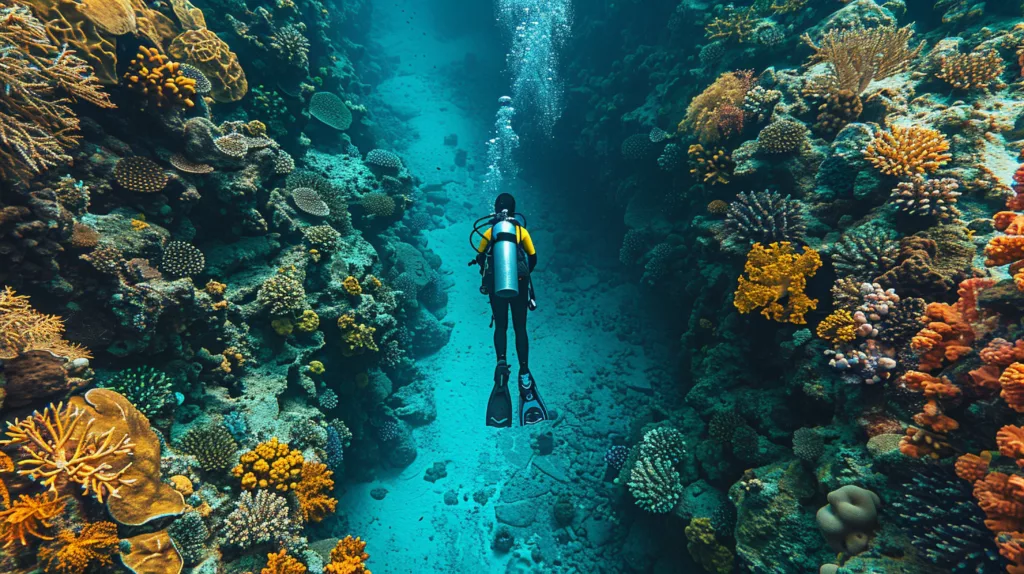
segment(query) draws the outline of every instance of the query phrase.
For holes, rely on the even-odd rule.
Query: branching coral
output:
[[[767,154],[783,154],[796,152],[802,149],[806,144],[806,137],[807,129],[802,123],[788,119],[782,119],[773,122],[761,130],[757,138],[758,151]]]
[[[749,8],[735,10],[731,5],[727,8],[724,16],[716,17],[705,27],[706,37],[711,40],[720,39],[727,41],[734,38],[737,42],[742,43],[749,40],[757,27],[757,21],[753,9]]]
[[[347,313],[338,318],[338,326],[342,332],[343,342],[345,346],[342,353],[348,356],[354,356],[368,350],[375,352],[380,351],[374,339],[376,329],[367,325],[358,323],[353,313]]]
[[[887,131],[877,131],[872,142],[865,148],[864,155],[867,161],[884,174],[899,177],[910,177],[933,172],[950,160],[948,140],[940,133],[932,129],[918,126],[904,126],[894,125]]]
[[[196,81],[184,75],[180,69],[180,64],[169,59],[154,48],[141,46],[135,59],[131,60],[128,71],[124,75],[124,81],[129,89],[145,97],[145,103],[160,108],[171,108],[176,106],[191,108],[195,105],[194,99],[196,95]]]
[[[726,73],[721,75],[689,104],[685,118],[679,124],[678,131],[691,130],[697,137],[702,145],[709,145],[719,141],[725,135],[720,131],[719,116],[724,107],[741,108],[746,94],[754,82],[753,71],[746,70]]]
[[[76,344],[70,343],[63,339],[64,327],[63,321],[59,316],[42,314],[31,307],[28,296],[19,296],[8,286],[0,294],[0,359],[12,359],[23,353],[35,350],[41,350],[73,360],[79,358],[92,358],[88,350]]]
[[[258,490],[255,495],[247,490],[241,493],[235,510],[228,515],[224,523],[224,534],[227,542],[245,549],[253,546],[270,542],[284,542],[298,531],[298,526],[290,519],[287,501],[279,495],[267,490]]]
[[[0,7],[0,84],[5,87],[0,93],[0,177],[5,180],[25,182],[52,167],[72,162],[67,152],[78,144],[79,121],[69,104],[82,100],[103,108],[115,107],[101,90],[90,66],[66,46],[60,47],[49,39],[44,24],[34,17],[28,7],[21,5]]]
[[[975,89],[987,92],[990,88],[1000,89],[1005,86],[1000,81],[1000,77],[1005,68],[1002,59],[995,50],[985,50],[961,54],[941,58],[941,68],[936,77],[945,81],[954,88],[962,90],[968,90]]]
[[[924,41],[912,48],[909,43],[914,33],[910,26],[902,28],[887,27],[842,29],[837,28],[824,33],[816,45],[806,33],[802,38],[814,51],[806,65],[811,66],[820,63],[828,64],[828,74],[809,85],[805,90],[816,95],[825,96],[845,89],[860,95],[873,80],[880,80],[906,70],[911,62],[919,55],[924,46]]]
[[[725,224],[727,229],[734,238],[742,243],[768,243],[782,241],[801,241],[806,228],[804,209],[800,201],[792,199],[788,196],[783,197],[779,192],[766,190],[762,192],[742,192],[737,195],[737,199],[729,204]]]
[[[52,536],[47,535],[44,530],[53,526],[53,520],[64,513],[65,505],[64,498],[53,491],[31,496],[21,495],[17,500],[12,500],[6,509],[0,512],[0,542],[4,543],[2,548],[7,548],[18,541],[23,547],[27,545],[30,538],[42,540],[53,540]]]
[[[805,293],[807,278],[814,275],[822,263],[817,251],[804,247],[803,253],[797,255],[789,242],[773,243],[767,248],[756,242],[748,253],[745,271],[748,277],[740,277],[733,303],[741,313],[746,314],[761,306],[761,314],[776,321],[797,324],[805,324],[804,314],[817,307],[817,300],[809,298]]]
[[[181,447],[183,451],[195,457],[204,471],[214,473],[231,468],[238,446],[233,436],[223,424],[211,424],[192,428],[181,438]]]
[[[348,536],[340,540],[330,554],[331,561],[323,567],[325,574],[373,574],[365,567],[365,561],[369,559],[369,555],[365,551],[366,542],[358,538]]]
[[[293,491],[297,498],[299,509],[303,522],[320,522],[329,513],[334,511],[337,505],[337,500],[324,493],[329,492],[334,488],[333,474],[323,463],[303,463],[300,481],[294,486]]]
[[[54,540],[41,546],[38,553],[39,562],[43,565],[43,571],[49,574],[82,574],[88,570],[91,565],[108,566],[112,565],[112,556],[118,552],[120,538],[117,532],[117,527],[114,523],[104,521],[84,524],[78,532],[68,529],[61,530]]]
[[[712,151],[707,150],[700,144],[693,144],[688,149],[688,154],[690,169],[690,173],[702,183],[711,185],[722,184],[727,184],[732,176],[736,164],[725,150],[719,149]]]
[[[240,463],[232,469],[232,474],[241,479],[241,487],[246,490],[271,488],[279,491],[286,492],[294,488],[301,479],[302,468],[304,460],[301,452],[290,448],[288,444],[279,442],[278,438],[274,437],[270,440],[259,444],[252,450],[240,456]]]
[[[961,194],[957,191],[959,184],[957,180],[952,178],[926,179],[918,176],[908,181],[900,182],[892,192],[890,200],[897,205],[899,209],[913,215],[922,216],[932,216],[943,222],[949,221],[958,222],[961,215],[960,210],[956,207],[957,199]]]

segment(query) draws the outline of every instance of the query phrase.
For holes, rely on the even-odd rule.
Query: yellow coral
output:
[[[817,327],[816,332],[819,337],[833,343],[843,343],[853,341],[856,337],[856,325],[852,315],[849,311],[842,309],[834,311],[823,320]]]
[[[125,84],[131,90],[145,96],[147,104],[160,108],[179,106],[191,109],[195,104],[194,99],[196,95],[196,81],[185,76],[180,69],[180,63],[171,61],[156,49],[142,46],[124,75]]]
[[[715,151],[709,151],[699,144],[693,144],[688,149],[690,173],[702,183],[713,185],[720,184],[728,184],[735,165],[729,154],[722,149]]]
[[[329,513],[335,511],[337,503],[336,499],[324,493],[333,490],[334,484],[332,477],[333,473],[323,463],[303,463],[300,481],[295,485],[294,490],[299,506],[299,511],[304,522],[319,522]]]
[[[339,317],[338,325],[342,332],[343,341],[346,347],[343,351],[344,356],[351,356],[362,353],[365,350],[376,352],[380,350],[373,339],[376,329],[367,325],[357,323],[353,313],[347,313]]]
[[[941,70],[937,73],[937,77],[944,80],[954,88],[964,90],[979,89],[987,92],[992,87],[999,89],[1006,86],[1000,82],[1000,77],[1005,68],[1003,60],[995,50],[988,50],[964,54],[959,54],[941,58]]]
[[[4,543],[2,548],[8,548],[17,541],[23,546],[28,545],[28,537],[44,540],[53,540],[52,536],[46,535],[42,530],[52,527],[52,520],[62,514],[65,508],[64,498],[53,491],[48,491],[34,496],[21,495],[17,500],[13,500],[7,509],[0,512],[0,542]]]
[[[308,364],[308,369],[310,373],[317,375],[323,374],[325,372],[325,368],[322,362],[314,360]]]
[[[73,360],[77,358],[91,358],[89,351],[83,347],[65,341],[62,337],[64,330],[63,320],[58,316],[39,313],[29,305],[28,296],[19,296],[8,286],[0,294],[0,359],[12,359],[25,352],[35,350],[42,350]]]
[[[277,335],[284,337],[291,335],[294,329],[294,324],[289,318],[276,318],[271,321],[272,328]]]
[[[933,172],[948,161],[951,157],[947,152],[951,146],[945,136],[935,130],[918,126],[903,126],[893,125],[889,131],[876,132],[873,141],[865,148],[864,155],[867,160],[884,174],[899,177],[909,177]]]
[[[362,294],[362,288],[359,283],[358,279],[350,275],[343,280],[342,285],[346,292],[353,296],[357,296]]]
[[[710,39],[722,39],[727,41],[735,36],[738,43],[742,43],[750,39],[758,24],[758,20],[750,8],[736,10],[730,6],[726,9],[725,17],[716,17],[705,27],[706,37]]]
[[[688,129],[693,131],[702,145],[709,145],[722,138],[719,119],[721,110],[725,107],[742,108],[744,97],[753,84],[753,72],[749,70],[728,72],[721,75],[700,94],[694,97],[687,109],[686,115],[676,129],[681,132]]]
[[[274,437],[270,440],[259,444],[253,450],[241,455],[239,464],[232,469],[232,474],[241,479],[241,487],[246,490],[271,488],[283,492],[291,490],[300,480],[304,459],[300,451],[290,448],[288,444],[279,442],[278,438]]]
[[[326,574],[373,574],[365,566],[365,561],[370,557],[365,551],[366,542],[358,538],[348,536],[340,540],[330,554],[331,561],[323,567]]]
[[[285,549],[281,549],[277,554],[268,554],[268,559],[267,566],[262,569],[260,574],[305,574],[307,569],[303,564],[294,558],[288,555]]]
[[[315,311],[307,309],[303,311],[301,316],[296,323],[296,328],[301,332],[308,333],[316,330],[319,326],[319,317]]]
[[[168,50],[169,54],[179,61],[184,61],[198,68],[210,81],[212,85],[211,97],[218,102],[232,102],[240,100],[248,91],[248,84],[243,70],[238,61],[237,57],[230,49],[226,43],[213,32],[205,28],[185,31],[173,40]]]
[[[822,263],[818,252],[805,246],[802,254],[795,253],[790,242],[773,243],[767,248],[756,242],[748,254],[744,270],[748,277],[739,277],[733,305],[744,315],[761,306],[761,314],[776,321],[797,324],[805,324],[804,314],[817,307],[817,300],[809,298],[805,293],[807,278],[814,275]]]
[[[222,296],[225,292],[227,287],[225,283],[221,283],[211,279],[207,283],[204,288],[207,293],[211,295],[217,295]]]
[[[379,289],[383,286],[383,282],[374,275],[366,276],[366,281],[370,286],[371,289],[375,291]]]
[[[93,563],[103,566],[112,565],[112,556],[118,551],[120,539],[117,532],[117,527],[113,522],[103,521],[86,524],[78,534],[68,529],[62,530],[53,541],[42,546],[38,553],[39,562],[43,565],[43,571],[49,574],[83,574]]]

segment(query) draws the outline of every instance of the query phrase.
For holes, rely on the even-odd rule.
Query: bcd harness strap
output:
[[[492,243],[495,243],[499,241],[511,241],[518,244],[518,234],[506,232],[501,233],[497,233],[493,239]]]

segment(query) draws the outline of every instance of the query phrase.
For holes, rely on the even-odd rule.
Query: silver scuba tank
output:
[[[504,219],[495,224],[492,229],[494,277],[494,288],[493,292],[497,297],[506,298],[515,298],[518,294],[518,254],[517,231],[516,226],[511,221]]]

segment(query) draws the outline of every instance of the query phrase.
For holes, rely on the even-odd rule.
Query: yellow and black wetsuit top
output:
[[[520,225],[516,225],[517,243],[522,247],[528,258],[528,269],[532,272],[536,265],[537,261],[537,253],[530,234],[526,228]],[[493,227],[486,230],[477,248],[477,252],[481,254],[485,252],[490,241]]]

